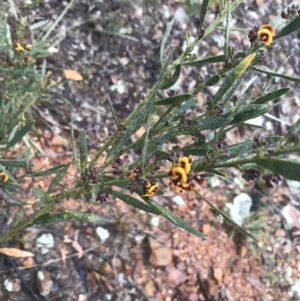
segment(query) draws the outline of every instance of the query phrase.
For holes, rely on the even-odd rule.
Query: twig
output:
[[[51,264],[61,261],[65,260],[63,259],[65,258],[61,257],[56,259],[51,259],[41,264],[36,264],[29,267],[15,267],[19,270],[24,270],[33,268],[38,267],[45,267]],[[98,248],[100,246],[96,246],[96,247],[89,248],[83,251],[82,254],[84,254]],[[74,253],[65,257],[66,258],[71,258],[76,256],[78,257],[79,252],[75,252],[77,253]],[[9,271],[13,271],[15,269],[2,269],[0,272],[0,274],[3,274]]]

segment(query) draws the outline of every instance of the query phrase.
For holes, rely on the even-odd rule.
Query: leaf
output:
[[[118,127],[120,123],[116,115],[115,111],[113,107],[113,105],[110,98],[108,94],[106,94],[105,97],[106,101],[107,101],[111,112],[115,122]]]
[[[296,17],[282,29],[279,33],[275,35],[274,40],[278,39],[287,35],[291,33],[300,29],[300,15],[299,15]]]
[[[266,94],[260,97],[259,97],[252,102],[252,104],[263,104],[279,97],[291,91],[291,88],[287,87],[285,87],[272,92]]]
[[[29,163],[27,161],[11,160],[0,160],[0,164],[6,167],[23,168],[33,167],[33,164],[31,163],[27,164]]]
[[[154,210],[158,212],[167,219],[176,225],[190,233],[195,235],[201,238],[206,239],[206,236],[202,233],[180,218],[167,209],[151,199],[150,198],[147,202]]]
[[[241,78],[236,81],[236,82],[226,94],[223,100],[223,106],[224,108],[226,104],[230,101],[234,94],[237,90],[240,85],[243,81],[243,79]]]
[[[56,176],[52,181],[47,191],[48,194],[51,194],[54,190],[56,186],[65,174],[71,163],[68,163],[59,170]]]
[[[57,166],[53,168],[43,171],[40,170],[34,171],[26,175],[28,177],[41,177],[39,176],[43,177],[46,176],[59,172],[61,168],[65,166],[65,164],[64,164]]]
[[[232,220],[227,214],[212,203],[202,196],[199,192],[195,191],[196,195],[202,199],[217,213],[222,216],[225,220],[231,224],[236,228],[240,230],[241,232],[250,237],[257,242],[261,242],[258,239],[249,232],[239,225]]]
[[[162,84],[161,84],[159,88],[163,90],[171,88],[177,81],[180,75],[181,71],[181,67],[180,65],[176,65],[175,70],[170,78],[165,79]]]
[[[42,20],[40,21],[35,23],[29,26],[30,28],[30,30],[34,30],[42,27],[48,23],[50,21],[48,20]]]
[[[255,159],[254,162],[258,165],[276,174],[282,175],[283,177],[287,179],[296,181],[300,181],[300,160],[298,159],[289,159],[269,158],[258,158],[260,159]]]
[[[147,212],[155,214],[159,214],[159,212],[154,208],[153,208],[146,204],[131,196],[118,191],[113,190],[111,193],[114,196],[120,199],[126,203],[136,208],[144,211]]]
[[[160,58],[161,64],[163,67],[163,57],[166,44],[170,33],[175,21],[175,16],[169,23],[167,26],[167,27],[163,36],[163,38],[161,43],[160,52]]]
[[[221,78],[221,76],[216,74],[215,74],[206,81],[205,80],[205,84],[206,88],[208,86],[212,86],[219,82],[219,81]]]
[[[273,71],[273,70],[266,67],[251,66],[250,69],[266,74],[273,76],[282,78],[286,79],[290,81],[296,82],[300,82],[300,78],[298,77],[294,77],[284,74]]]
[[[182,95],[177,95],[166,98],[161,99],[156,101],[154,104],[155,105],[173,105],[180,104],[187,100],[191,98],[193,96],[190,94],[180,94]]]
[[[83,79],[82,75],[77,71],[72,69],[64,69],[64,75],[66,79],[69,79],[75,81],[82,81]]]
[[[81,130],[80,132],[79,139],[79,143],[80,161],[80,169],[82,175],[85,171],[87,166],[87,159],[88,153],[87,140],[86,135],[84,130]]]
[[[295,140],[296,135],[300,133],[300,119],[299,117],[295,124],[290,127],[288,131],[283,138],[281,143],[284,144],[289,142]]]
[[[20,141],[29,131],[33,125],[35,121],[31,121],[28,123],[16,133],[12,139],[8,142],[4,150],[5,151],[12,147]]]
[[[206,130],[214,130],[219,128],[223,126],[226,121],[227,117],[231,114],[234,107],[229,109],[225,109],[221,116],[211,116],[203,118],[196,119],[197,123],[196,125],[189,126],[188,129],[181,129],[180,125],[177,126],[180,135],[187,134],[194,132]],[[252,119],[265,113],[269,111],[269,107],[266,105],[242,105],[239,109],[229,124],[241,123],[247,120]]]
[[[242,75],[251,63],[257,54],[253,53],[244,58],[234,69],[233,69],[226,74],[226,77],[223,83],[215,95],[215,96],[212,101],[212,106],[213,108],[230,89],[234,84],[238,78]]]
[[[37,218],[32,225],[37,224],[53,223],[64,222],[73,219],[79,220],[85,222],[97,223],[104,224],[112,222],[109,219],[96,215],[86,212],[79,211],[73,210],[65,210],[63,211],[58,213],[52,214],[47,213]]]
[[[205,31],[205,33],[202,39],[204,38],[213,31],[215,30],[218,25],[227,15],[229,10],[232,12],[234,11],[234,9],[238,7],[243,1],[244,0],[237,0],[231,4],[230,8],[229,6],[220,13],[217,18],[216,17],[214,21]]]
[[[203,26],[207,11],[210,0],[203,0],[202,5],[201,3],[201,8],[199,24],[199,30],[200,32]]]
[[[31,257],[36,256],[33,253],[17,249],[18,248],[0,248],[0,253],[4,254],[8,256],[17,257]]]
[[[184,62],[180,64],[183,65],[188,65],[193,66],[200,65],[204,65],[212,63],[223,62],[225,62],[226,58],[224,54],[221,55],[213,56],[205,58],[192,61]]]
[[[32,193],[39,199],[45,203],[52,201],[51,196],[43,191],[42,189],[35,187],[33,188],[32,189]]]
[[[73,115],[72,113],[71,120],[71,134],[72,150],[73,154],[76,167],[78,173],[80,173],[80,166],[78,161],[78,157],[76,149],[75,139],[74,130]]]

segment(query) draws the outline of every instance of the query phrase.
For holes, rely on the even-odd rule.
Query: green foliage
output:
[[[122,122],[118,120],[111,99],[106,94],[106,99],[117,128],[108,138],[92,159],[88,162],[88,139],[84,130],[80,130],[78,146],[76,143],[72,124],[71,136],[74,159],[79,176],[71,189],[62,189],[59,185],[70,164],[66,164],[45,170],[35,170],[30,161],[30,151],[27,151],[14,161],[5,157],[6,152],[26,137],[34,122],[29,120],[28,113],[37,100],[44,97],[48,88],[45,68],[39,69],[34,65],[34,55],[39,56],[45,55],[43,43],[50,34],[33,44],[31,52],[33,60],[30,64],[25,64],[23,51],[17,50],[13,43],[3,43],[3,49],[15,66],[0,66],[5,79],[2,98],[1,111],[14,118],[6,123],[1,124],[4,144],[0,158],[1,181],[0,187],[21,208],[12,228],[1,237],[0,241],[6,241],[27,227],[40,223],[59,222],[74,218],[87,222],[103,223],[108,221],[100,217],[92,218],[90,214],[73,211],[54,212],[56,204],[70,197],[81,199],[86,202],[105,203],[109,195],[149,214],[159,214],[179,227],[201,238],[206,238],[203,234],[152,198],[155,194],[159,195],[164,193],[159,187],[160,179],[167,179],[170,187],[182,192],[189,190],[195,191],[197,197],[207,202],[212,209],[245,234],[256,240],[254,236],[238,225],[226,214],[197,192],[197,186],[204,183],[204,171],[226,179],[226,168],[236,168],[246,177],[252,179],[262,174],[268,186],[281,180],[280,175],[286,178],[299,181],[299,161],[287,158],[287,154],[300,153],[299,120],[291,127],[285,137],[270,136],[262,140],[255,138],[236,144],[227,145],[226,136],[228,132],[242,125],[249,125],[249,120],[267,113],[273,106],[272,101],[290,92],[289,86],[266,93],[270,82],[266,85],[262,95],[249,97],[249,88],[257,78],[246,81],[241,89],[246,74],[254,71],[296,82],[300,81],[299,77],[285,75],[258,65],[263,53],[267,50],[265,44],[257,38],[246,52],[238,51],[228,46],[231,14],[243,0],[238,0],[224,7],[213,23],[204,31],[203,24],[210,1],[204,1],[201,7],[198,36],[192,41],[189,33],[185,33],[186,49],[174,60],[174,48],[166,55],[166,47],[175,19],[170,21],[163,36],[158,59],[161,63],[161,70],[156,83],[140,101],[132,112]],[[15,196],[18,185],[24,177],[43,177],[51,174],[55,176],[46,192],[36,188],[32,192],[39,201],[34,206],[36,212],[27,218],[24,217],[23,202]],[[184,93],[170,89],[178,80],[184,66],[201,66],[216,63],[223,63],[221,70],[205,79],[196,77],[194,87]],[[224,32],[225,43],[224,54],[212,57],[200,58],[193,54],[194,47],[198,46],[205,37],[216,29],[220,21],[226,21]],[[207,87],[219,84],[218,90],[212,98],[208,99],[205,112],[200,116],[194,109],[197,94]],[[279,33],[274,38],[285,37],[299,28],[298,17],[293,17],[287,22],[279,22],[278,15],[272,24]],[[132,144],[131,138],[143,126],[146,132]],[[193,140],[183,147],[180,143],[185,135],[193,136]],[[169,172],[158,172],[160,166],[170,164],[167,160],[172,161]],[[131,162],[126,154],[135,150],[136,155]],[[157,108],[166,108],[157,121]],[[105,154],[106,158],[102,165],[98,165],[98,159]],[[15,89],[16,79],[20,80],[19,89]],[[167,97],[160,96],[162,91],[167,89]]]

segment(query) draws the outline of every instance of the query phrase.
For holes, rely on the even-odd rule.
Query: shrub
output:
[[[300,78],[287,75],[266,68],[263,64],[264,55],[275,40],[282,38],[299,29],[300,17],[296,7],[291,4],[273,20],[271,24],[263,24],[250,30],[248,34],[251,46],[246,52],[229,47],[229,38],[231,13],[243,0],[238,0],[225,6],[214,22],[206,30],[203,25],[209,1],[204,0],[202,5],[197,38],[193,40],[188,32],[184,34],[187,46],[180,56],[173,60],[174,47],[165,56],[165,47],[175,19],[168,24],[162,40],[160,51],[161,72],[156,83],[137,105],[125,120],[121,121],[117,118],[108,94],[106,98],[118,129],[112,134],[97,152],[89,163],[87,158],[88,151],[87,138],[83,129],[80,133],[78,150],[72,130],[73,153],[79,176],[72,188],[54,194],[56,186],[67,171],[70,164],[63,165],[44,171],[32,171],[28,151],[15,161],[3,159],[6,152],[23,138],[33,125],[31,121],[13,135],[4,147],[0,165],[2,180],[0,184],[6,193],[13,197],[17,183],[24,177],[35,177],[56,174],[48,190],[34,189],[33,192],[39,200],[36,213],[18,222],[1,237],[0,241],[6,241],[27,227],[35,224],[62,221],[72,218],[96,222],[103,219],[83,212],[63,211],[52,213],[58,203],[67,198],[78,198],[88,202],[97,202],[104,203],[110,195],[146,212],[161,215],[173,223],[191,233],[204,238],[203,234],[175,215],[169,210],[151,198],[156,194],[163,194],[159,179],[166,179],[169,186],[179,192],[194,191],[198,198],[207,202],[211,208],[245,233],[255,239],[251,234],[238,225],[199,192],[198,187],[205,184],[207,175],[212,174],[225,178],[227,174],[219,169],[237,168],[246,180],[253,180],[260,176],[269,187],[277,184],[283,178],[300,181],[300,161],[286,158],[288,154],[292,154],[300,151],[299,131],[300,119],[292,126],[284,137],[272,136],[261,139],[255,138],[236,144],[228,144],[226,136],[228,132],[242,125],[252,127],[247,121],[268,113],[274,105],[272,101],[290,91],[289,86],[276,90],[270,90],[270,85],[275,76],[291,81],[299,82]],[[205,79],[197,78],[195,85],[188,93],[181,94],[171,88],[177,82],[183,66],[198,66],[222,62],[222,69]],[[224,54],[210,57],[200,58],[192,52],[208,35],[218,28],[220,22],[224,22],[223,30],[225,39]],[[23,62],[27,54],[21,40],[20,45],[4,46],[13,53],[12,59],[16,61],[15,65],[23,72],[24,87],[33,84],[44,76],[36,76],[34,63]],[[253,72],[268,74],[269,78],[261,95],[249,97],[249,88],[253,82],[253,78],[244,83],[244,75]],[[198,95],[204,88],[221,83],[215,95],[207,100],[206,112],[200,116],[192,112]],[[142,125],[146,128],[145,132],[135,143],[127,144],[131,137]],[[166,108],[164,114],[156,121],[153,116],[159,106]],[[182,146],[179,142],[187,135],[192,136],[193,142]],[[4,67],[13,81],[15,67]],[[158,91],[168,89],[168,97],[159,99]],[[100,167],[97,163],[102,154],[106,154],[105,162]],[[139,153],[131,162],[127,154],[132,151]],[[168,163],[169,167],[168,172],[160,172],[159,167]],[[25,75],[27,71],[35,76],[25,81]],[[8,93],[13,85],[5,86],[4,93]],[[6,132],[15,125],[9,125],[2,130]],[[23,202],[14,197],[19,206],[24,206]],[[26,121],[25,113],[20,114],[21,120]],[[13,99],[17,99],[17,94],[10,93]],[[19,169],[24,169],[21,177]],[[171,142],[173,147],[169,148]]]

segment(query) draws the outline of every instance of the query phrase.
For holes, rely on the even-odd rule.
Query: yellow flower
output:
[[[179,158],[178,162],[178,166],[182,167],[187,175],[191,170],[191,164],[190,164],[192,160],[192,156],[190,155],[189,157],[185,157],[185,156]]]
[[[144,195],[141,196],[147,198],[148,198],[154,195],[158,192],[158,183],[154,183],[154,184],[149,182],[148,181],[144,187]]]
[[[273,37],[275,34],[275,29],[271,26],[273,25],[268,24],[264,24],[259,28],[262,29],[268,29],[271,33]]]
[[[21,44],[20,43],[16,43],[15,46],[15,51],[18,52],[24,52],[25,50]]]
[[[179,182],[180,182],[181,185],[184,185],[187,181],[187,176],[185,170],[181,167],[172,167],[172,165],[170,165],[170,173],[173,177],[172,176],[172,180]]]
[[[0,182],[7,182],[9,179],[8,175],[6,173],[2,172],[0,172]]]
[[[273,37],[275,33],[275,29],[269,24],[265,24],[261,26],[257,33],[258,36],[261,41],[267,46],[271,44],[273,40]]]
[[[28,50],[31,50],[32,49],[32,45],[30,44],[28,44],[24,47]]]

